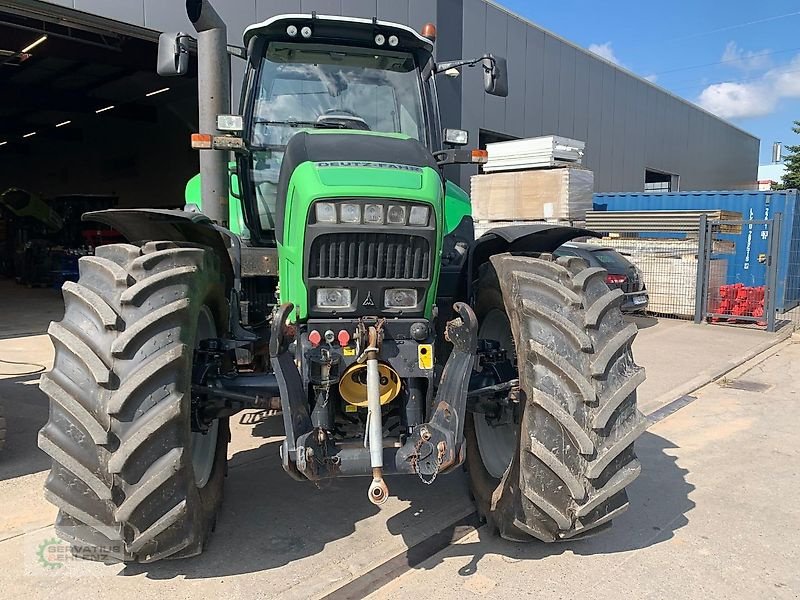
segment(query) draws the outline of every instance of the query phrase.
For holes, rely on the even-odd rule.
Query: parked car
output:
[[[582,258],[588,262],[590,266],[603,268],[607,270],[606,282],[611,289],[620,288],[625,294],[621,309],[624,313],[645,312],[649,301],[648,293],[640,270],[625,257],[615,249],[588,243],[574,242],[568,242],[559,247],[553,254],[557,257],[564,256],[574,256]]]

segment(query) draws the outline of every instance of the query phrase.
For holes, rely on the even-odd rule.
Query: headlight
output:
[[[418,302],[418,297],[417,290],[404,288],[395,288],[385,290],[384,306],[387,308],[412,308],[416,306]]]
[[[318,288],[316,292],[316,303],[318,307],[325,308],[346,308],[350,306],[352,302],[351,290],[346,288]]]
[[[332,203],[327,203],[319,202],[315,204],[316,216],[317,222],[330,223],[337,223],[336,206]]]
[[[356,204],[343,203],[340,207],[341,213],[341,222],[346,223],[361,223],[361,209],[360,205]]]
[[[384,224],[384,214],[382,205],[374,204],[367,204],[364,209],[364,222],[371,224]]]
[[[409,222],[410,225],[427,226],[429,219],[429,208],[424,206],[413,206],[410,211]]]
[[[396,224],[405,225],[406,221],[406,207],[399,205],[389,205],[387,212],[387,222],[390,224]]]

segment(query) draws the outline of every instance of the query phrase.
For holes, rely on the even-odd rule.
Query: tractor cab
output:
[[[243,139],[251,153],[238,161],[238,172],[243,185],[245,219],[254,238],[268,243],[280,227],[278,199],[281,195],[281,168],[290,142],[298,132],[347,134],[354,133],[387,135],[384,139],[411,140],[427,149],[429,154],[442,148],[434,77],[433,41],[404,26],[374,20],[302,15],[283,15],[248,28],[245,34],[250,70],[241,108],[243,116]],[[326,159],[359,160],[344,143]],[[319,137],[307,137],[304,145],[314,147]],[[372,141],[377,137],[348,139],[354,143]]]

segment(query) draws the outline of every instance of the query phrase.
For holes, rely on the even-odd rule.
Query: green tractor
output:
[[[466,132],[441,129],[436,89],[437,73],[474,66],[482,70],[488,94],[507,95],[505,60],[495,56],[444,63],[434,61],[434,26],[420,32],[381,20],[308,15],[277,16],[246,30],[245,49],[226,49],[248,63],[239,115],[225,115],[225,28],[207,0],[187,0],[187,10],[198,32],[201,126],[219,130],[192,138],[201,149],[200,198],[191,193],[186,210],[110,210],[84,215],[118,229],[131,243],[104,246],[80,262],[80,281],[64,284],[65,317],[48,329],[56,350],[54,369],[40,380],[51,401],[49,421],[40,432],[39,445],[53,460],[44,493],[59,509],[56,532],[86,556],[145,562],[199,554],[209,536],[222,500],[230,417],[245,409],[280,409],[286,432],[279,454],[287,475],[303,482],[364,475],[368,501],[380,505],[390,495],[385,475],[406,474],[429,484],[438,476],[466,467],[478,511],[507,539],[552,542],[599,530],[628,507],[625,488],[641,471],[632,444],[647,426],[636,405],[636,389],[645,377],[630,353],[637,327],[624,323],[619,307],[623,293],[607,288],[604,271],[575,258],[554,259],[550,252],[567,241],[593,232],[542,223],[496,229],[474,240],[469,197],[444,177],[444,166],[485,161],[485,152],[465,150]],[[189,45],[185,34],[163,34],[158,71],[172,76],[185,72]]]

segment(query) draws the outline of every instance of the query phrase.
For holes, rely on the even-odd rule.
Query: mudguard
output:
[[[203,213],[178,210],[154,209],[110,209],[86,213],[82,216],[82,220],[102,223],[113,228],[122,234],[129,242],[139,245],[148,241],[163,241],[186,242],[210,247],[220,258],[223,274],[226,280],[226,290],[233,286],[234,272],[227,243],[214,226],[213,222]]]
[[[484,263],[488,261],[490,256],[502,253],[526,252],[547,253],[553,251],[566,242],[579,237],[602,237],[597,233],[586,229],[545,223],[531,223],[531,224],[500,227],[488,231],[470,245],[468,261],[468,273],[467,284],[471,293],[471,283],[476,279],[479,267]]]

